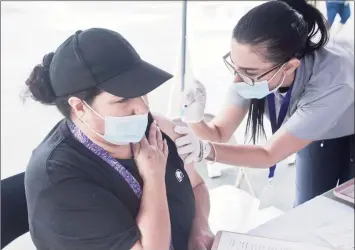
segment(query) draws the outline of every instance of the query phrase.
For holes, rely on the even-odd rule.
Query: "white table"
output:
[[[343,220],[344,218],[351,222],[352,230],[354,232],[354,206],[349,203],[341,201],[334,196],[330,190],[329,192],[291,210],[283,215],[260,226],[247,233],[254,235],[292,241],[299,241],[312,243],[329,247],[333,247],[329,243],[323,240],[316,232],[323,226],[332,225],[338,221]]]

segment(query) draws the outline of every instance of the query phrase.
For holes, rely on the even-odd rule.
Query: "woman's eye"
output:
[[[255,73],[245,72],[246,75],[250,77],[253,77],[259,75]]]
[[[119,100],[115,103],[124,103],[128,101],[130,99],[126,98],[124,99]]]

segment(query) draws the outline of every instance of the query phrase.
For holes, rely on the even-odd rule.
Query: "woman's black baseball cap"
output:
[[[128,41],[118,33],[114,31],[101,28],[92,28],[84,31],[78,31],[59,46],[54,55],[49,69],[50,81],[55,94],[58,97],[69,95],[95,87],[97,87],[113,95],[125,98],[133,98],[145,95],[173,77],[172,75],[142,60],[138,54]]]

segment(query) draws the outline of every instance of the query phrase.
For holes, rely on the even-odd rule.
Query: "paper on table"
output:
[[[324,240],[334,247],[338,249],[354,249],[354,214],[352,217],[340,220],[330,224],[321,227],[316,230],[316,234],[319,236]]]
[[[354,208],[336,201],[324,196],[318,196],[312,200],[301,205],[293,209],[289,212],[275,220],[271,221],[252,230],[248,233],[255,235],[271,238],[276,238],[289,241],[303,242],[307,242],[319,245],[324,245],[330,247],[334,247],[317,235],[316,231],[323,226],[332,224],[334,222],[346,219],[350,222],[354,223]]]
[[[249,235],[239,234],[227,232],[222,232],[222,233],[217,250],[330,250],[330,248],[322,247],[311,244],[304,243],[283,241],[274,239],[265,238]]]

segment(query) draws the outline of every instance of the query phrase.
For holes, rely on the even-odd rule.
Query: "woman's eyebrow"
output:
[[[230,59],[234,66],[235,67],[239,70],[246,71],[255,71],[260,70],[258,68],[244,67],[236,67],[236,66],[231,57],[230,55]]]
[[[111,104],[115,104],[113,103],[121,102],[125,100],[126,100],[126,98],[123,98],[119,99],[113,99],[108,102]]]
[[[245,71],[256,71],[260,69],[257,68],[243,67],[238,67],[238,69]]]

